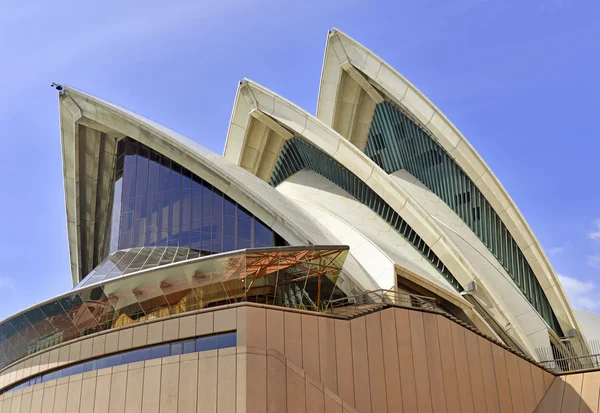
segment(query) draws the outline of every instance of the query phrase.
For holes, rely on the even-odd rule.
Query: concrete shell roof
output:
[[[389,99],[404,109],[422,125],[452,157],[467,174],[499,215],[528,261],[543,289],[564,331],[574,329],[579,330],[572,308],[556,274],[542,248],[525,219],[508,193],[486,163],[456,127],[444,116],[440,110],[411,83],[378,56],[339,30],[333,29],[328,34],[319,92],[317,111],[317,117],[326,124],[333,125],[339,98],[339,87],[343,72],[342,65],[350,65],[355,68]]]
[[[63,154],[63,165],[70,254],[73,281],[75,285],[87,269],[82,268],[81,258],[88,248],[82,245],[82,239],[93,238],[93,244],[98,243],[97,234],[93,237],[93,226],[82,217],[90,215],[91,203],[82,202],[83,198],[90,199],[85,195],[96,191],[96,181],[87,178],[85,172],[79,169],[84,163],[86,147],[94,143],[80,135],[90,129],[114,139],[128,136],[163,154],[204,179],[238,202],[293,245],[323,244],[334,245],[340,243],[334,236],[308,216],[290,200],[261,180],[199,144],[165,127],[136,114],[71,88],[65,88],[65,92],[60,95],[61,138]],[[96,161],[95,168],[102,170],[110,167]],[[107,175],[112,176],[113,171],[104,171]],[[360,267],[354,271],[360,273]],[[350,266],[355,265],[351,259]]]
[[[249,145],[248,137],[252,132],[252,124],[258,119],[269,124],[274,123],[277,127],[284,128],[290,136],[298,136],[315,146],[339,162],[365,182],[403,218],[421,237],[443,262],[461,284],[465,287],[471,280],[477,280],[479,287],[477,296],[489,312],[497,317],[505,325],[510,324],[516,335],[516,338],[530,354],[534,354],[533,348],[526,337],[533,331],[526,331],[533,326],[521,325],[512,310],[496,293],[494,287],[479,276],[476,270],[454,242],[417,201],[359,149],[338,133],[321,121],[289,101],[253,81],[247,80],[241,83],[236,96],[230,127],[225,149],[225,157],[247,168],[256,168],[256,166],[243,165],[247,149],[255,150]],[[526,306],[533,308],[520,291],[515,287],[515,294]],[[263,162],[259,154],[255,162]],[[271,120],[263,120],[264,115]]]

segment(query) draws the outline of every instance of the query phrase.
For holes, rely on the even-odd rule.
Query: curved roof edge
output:
[[[467,174],[499,215],[527,259],[543,289],[563,329],[567,333],[574,328],[581,335],[577,320],[564,290],[541,245],[513,200],[489,167],[473,147],[460,132],[425,95],[381,58],[341,31],[333,29],[328,34],[317,106],[317,117],[328,125],[332,125],[334,120],[339,83],[341,79],[342,64],[348,62],[385,91],[390,99],[410,113],[426,129],[431,133],[438,142]]]
[[[469,261],[455,244],[417,202],[384,171],[350,142],[323,122],[291,102],[259,84],[247,79],[240,84],[233,110],[232,120],[235,124],[229,128],[225,157],[239,164],[246,169],[260,169],[260,165],[244,163],[249,159],[261,161],[260,149],[256,149],[249,140],[255,120],[260,117],[262,123],[272,122],[292,136],[297,135],[338,161],[368,185],[404,219],[421,237],[464,287],[474,279],[479,283],[478,297],[485,303],[485,307],[502,319],[503,325],[510,325],[516,336],[515,338],[530,354],[535,355],[533,347],[527,338],[527,334],[509,307],[505,306],[493,290],[477,273]],[[527,305],[532,306],[515,285],[515,293],[525,301]],[[249,157],[245,156],[247,150],[260,153]],[[264,149],[264,142],[258,147]],[[268,116],[268,120],[261,119]]]
[[[86,218],[94,215],[93,210],[80,200],[99,190],[91,185],[97,182],[88,177],[87,167],[92,164],[89,159],[94,156],[94,139],[83,139],[84,137],[93,138],[101,134],[116,139],[128,136],[163,154],[201,177],[238,202],[293,245],[322,244],[339,244],[337,239],[284,196],[246,171],[196,142],[141,116],[71,88],[66,88],[59,97],[60,103],[61,137],[69,247],[73,285],[77,284],[82,274],[82,254],[100,241],[93,234],[93,222]],[[97,160],[94,169],[110,168]],[[88,130],[94,131],[94,136],[86,135]],[[109,175],[113,172],[106,170]]]

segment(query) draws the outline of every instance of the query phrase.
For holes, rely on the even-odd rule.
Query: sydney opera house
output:
[[[0,321],[0,413],[79,412],[273,412],[373,413],[412,412],[597,412],[600,384],[599,365],[551,264],[520,211],[489,167],[452,123],[408,80],[362,45],[336,29],[328,33],[315,116],[259,84],[246,79],[239,84],[222,157],[162,125],[75,89],[58,85],[66,213],[73,289]]]

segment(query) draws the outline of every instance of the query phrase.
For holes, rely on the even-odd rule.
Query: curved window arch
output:
[[[560,325],[540,284],[519,247],[498,215],[476,186],[467,175],[445,150],[422,128],[392,103],[385,101],[376,105],[364,153],[389,174],[404,168],[425,185],[450,207],[480,239],[498,260],[531,304],[547,323],[559,336],[563,335]]]
[[[288,245],[283,239],[257,218],[232,199],[207,182],[175,162],[142,144],[126,137],[118,143],[110,235],[109,252],[142,247],[176,247],[192,250],[200,256],[246,248]]]

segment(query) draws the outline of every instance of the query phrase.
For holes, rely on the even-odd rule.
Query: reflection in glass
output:
[[[81,336],[181,313],[217,306],[247,301],[322,312],[330,301],[346,296],[336,285],[348,251],[346,247],[305,247],[276,247],[246,250],[204,257],[193,261],[184,261],[160,271],[139,272],[126,276],[110,279],[88,286],[84,285],[59,298],[50,300],[0,323],[0,368],[29,355]],[[144,257],[152,257],[155,248],[159,248],[163,258],[170,250],[172,257],[189,257],[190,249],[164,247],[136,248],[137,255],[145,252]],[[215,346],[213,337],[195,343],[203,349],[209,349]],[[137,261],[135,252],[130,262]]]
[[[283,240],[251,214],[210,184],[181,166],[129,137],[118,142],[116,175],[114,189],[110,252],[132,248],[156,246],[188,248],[197,251],[204,255],[256,246],[286,245]],[[141,267],[144,263],[128,261],[127,265]],[[119,265],[119,270],[124,271],[123,265]]]

